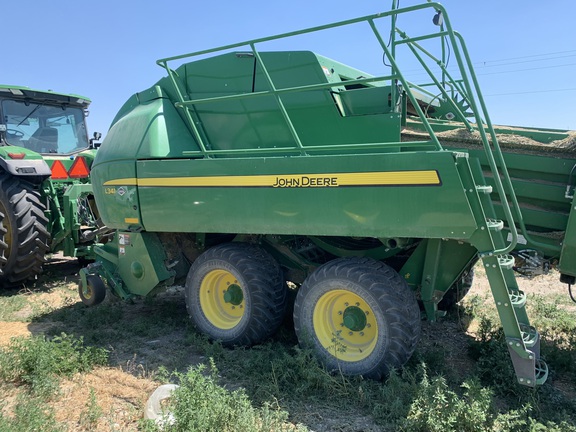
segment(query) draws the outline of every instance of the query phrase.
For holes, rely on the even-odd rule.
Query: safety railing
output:
[[[469,130],[479,131],[495,185],[511,235],[509,244],[505,248],[489,252],[493,254],[506,254],[515,248],[518,238],[515,221],[518,221],[523,234],[528,237],[522,218],[519,206],[494,129],[489,117],[467,49],[461,35],[453,30],[447,12],[441,4],[430,2],[398,9],[394,0],[392,10],[376,14],[268,37],[250,40],[158,60],[157,64],[166,69],[177,93],[176,107],[183,109],[190,128],[200,150],[185,152],[187,156],[209,157],[234,154],[251,155],[276,153],[305,155],[314,151],[331,152],[354,149],[361,150],[376,150],[394,146],[410,147],[427,146],[437,150],[443,149],[416,97],[413,90],[421,90],[425,87],[414,85],[404,77],[396,60],[396,49],[403,45],[407,46],[433,82],[427,86],[437,87],[439,94],[426,89],[425,93],[449,103],[455,114]],[[319,146],[304,145],[282,100],[284,95],[293,93],[334,88],[339,84],[333,82],[278,89],[257,47],[261,43],[367,22],[390,64],[391,71],[390,75],[347,80],[346,85],[390,82],[392,112],[401,113],[403,94],[410,101],[430,139],[422,141],[325,145]],[[211,148],[209,140],[198,127],[199,122],[196,117],[196,107],[208,103],[255,98],[265,96],[273,96],[294,141],[294,147],[264,148],[246,148],[219,150]],[[177,74],[168,66],[171,62],[233,50],[250,48],[252,54],[256,59],[270,89],[263,91],[204,98],[190,99],[181,87]],[[442,18],[439,24],[439,31],[411,38],[395,26],[399,16],[429,8]],[[457,62],[460,78],[455,79],[447,69],[444,59],[448,43]],[[442,58],[437,58],[418,42],[439,38],[442,46]],[[453,98],[458,93],[470,108],[475,119],[476,127],[469,121]],[[376,25],[376,21],[391,17],[390,41],[387,43]],[[441,78],[437,78],[427,62],[426,58],[440,68]]]
[[[156,62],[166,70],[173,83],[179,99],[175,106],[185,108],[185,114],[190,128],[200,148],[200,154],[206,157],[221,154],[240,154],[280,152],[305,154],[317,150],[328,152],[336,152],[347,148],[364,149],[376,149],[394,146],[410,147],[427,146],[440,151],[442,148],[424,114],[420,109],[414,95],[410,92],[408,83],[402,75],[394,58],[394,45],[388,47],[376,26],[375,21],[418,10],[430,8],[432,4],[424,4],[405,8],[399,9],[288,33],[236,43],[219,47],[161,59]],[[346,86],[379,82],[401,83],[402,91],[392,84],[391,98],[394,112],[401,112],[401,93],[407,88],[406,95],[419,112],[420,117],[430,137],[430,140],[409,142],[385,143],[370,143],[342,145],[304,146],[285,106],[281,97],[286,94],[299,92],[334,88],[338,85],[334,83],[327,83],[286,88],[277,88],[271,75],[256,46],[262,43],[325,30],[357,24],[367,22],[372,29],[387,58],[393,63],[391,75],[346,80]],[[239,149],[217,150],[211,149],[208,138],[201,133],[194,118],[194,107],[202,104],[244,99],[264,96],[271,96],[275,98],[283,118],[294,140],[295,147],[282,147],[278,149]],[[269,86],[271,90],[207,98],[188,99],[178,82],[178,78],[173,70],[168,66],[169,62],[223,52],[246,47],[250,47],[251,53],[255,56]],[[191,156],[196,152],[186,152]]]

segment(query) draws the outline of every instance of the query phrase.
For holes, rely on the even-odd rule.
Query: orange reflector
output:
[[[52,173],[51,178],[54,179],[66,179],[68,178],[68,174],[64,166],[61,161],[57,160],[55,160],[51,168]]]
[[[87,178],[89,175],[89,170],[86,162],[84,157],[76,157],[68,173],[70,178]]]
[[[24,153],[8,153],[8,156],[12,159],[24,159],[26,154]]]

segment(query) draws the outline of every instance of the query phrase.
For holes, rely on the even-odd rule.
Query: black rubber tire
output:
[[[294,307],[294,324],[299,343],[304,347],[311,348],[319,360],[330,371],[340,371],[345,375],[353,376],[358,375],[373,379],[380,379],[388,374],[392,368],[401,368],[413,353],[420,335],[420,312],[416,297],[405,281],[395,270],[380,262],[367,258],[339,258],[320,267],[306,279],[298,293]],[[327,316],[323,308],[327,309],[325,299],[336,292],[346,292],[361,299],[373,312],[373,321],[378,333],[373,337],[373,348],[367,349],[365,355],[356,347],[347,344],[346,338],[336,342],[339,348],[326,347],[321,340],[326,340],[327,329],[321,328],[320,320],[329,321],[333,329],[344,328],[342,323],[338,323]],[[355,349],[367,357],[357,360],[353,360]]]
[[[7,232],[3,222],[4,218],[4,214],[0,212],[0,281],[3,274],[3,268],[6,263],[5,252],[8,246],[5,242],[5,235]],[[0,288],[2,285],[0,282]]]
[[[186,282],[185,294],[187,309],[191,319],[197,328],[213,340],[217,340],[227,346],[249,346],[262,342],[273,334],[283,321],[286,309],[287,289],[280,266],[272,256],[259,246],[243,243],[226,243],[208,249],[195,261],[189,271]],[[231,302],[225,302],[217,296],[213,298],[215,291],[210,294],[209,286],[215,275],[220,273],[236,280],[231,284],[242,289],[242,302],[237,307],[243,311],[227,326],[216,322],[220,317],[227,318],[222,308],[232,307]],[[219,311],[219,304],[210,310],[206,303],[207,297],[223,305]],[[222,290],[223,285],[217,287]]]
[[[88,306],[95,306],[103,302],[106,296],[107,291],[104,283],[100,277],[96,275],[87,275],[86,278],[87,285],[85,290],[81,283],[79,285],[79,295],[83,303]]]
[[[48,220],[45,214],[46,206],[42,203],[40,193],[34,189],[32,185],[6,173],[0,173],[0,213],[5,214],[2,221],[3,235],[3,240],[0,245],[5,261],[2,266],[2,274],[0,278],[0,286],[12,286],[23,283],[41,273],[46,254],[49,250],[50,235],[47,229]]]

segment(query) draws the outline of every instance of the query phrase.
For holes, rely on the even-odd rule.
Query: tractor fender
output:
[[[12,175],[22,178],[31,183],[35,184],[39,184],[51,176],[51,170],[47,163],[42,159],[19,159],[11,160],[0,158],[0,169]]]

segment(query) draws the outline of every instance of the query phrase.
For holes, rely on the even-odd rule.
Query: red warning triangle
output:
[[[54,179],[66,179],[68,178],[68,174],[64,166],[61,161],[57,160],[55,160],[51,168],[52,173],[51,178]]]
[[[89,175],[89,170],[86,162],[84,157],[76,157],[68,173],[70,178],[87,178]]]

